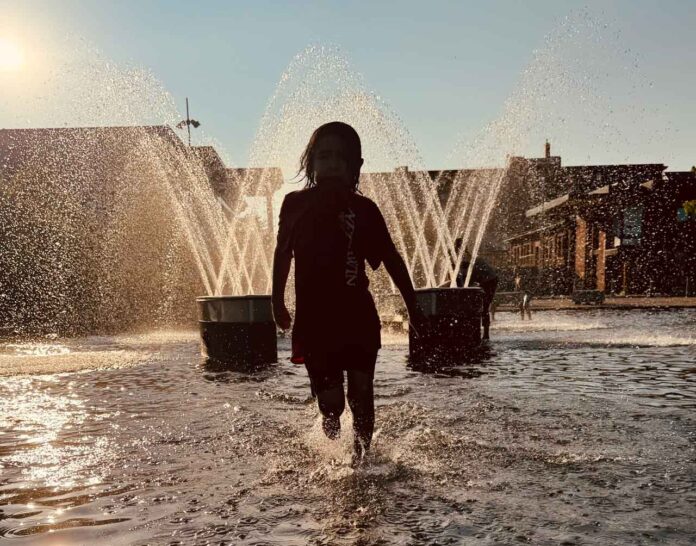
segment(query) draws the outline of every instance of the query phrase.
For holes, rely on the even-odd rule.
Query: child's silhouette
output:
[[[406,266],[395,248],[382,215],[375,203],[357,192],[360,170],[363,163],[360,138],[352,127],[342,122],[333,122],[321,126],[313,133],[299,163],[307,182],[305,188],[287,195],[281,207],[278,236],[273,268],[273,306],[276,323],[282,329],[290,328],[291,318],[284,302],[284,294],[292,257],[295,261],[296,314],[292,332],[293,362],[305,364],[323,419],[323,430],[330,439],[340,434],[340,416],[344,409],[343,372],[347,371],[348,383],[347,398],[354,420],[356,454],[359,459],[370,446],[374,425],[373,377],[378,350],[381,346],[379,318],[368,286],[369,282],[365,270],[365,260],[375,270],[382,262],[404,298],[412,323],[423,320],[416,307],[414,290]]]

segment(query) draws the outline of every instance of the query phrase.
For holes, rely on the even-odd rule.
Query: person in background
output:
[[[375,421],[373,383],[377,353],[381,346],[379,317],[368,287],[365,262],[374,270],[383,264],[404,299],[412,327],[417,328],[425,319],[416,305],[415,292],[405,264],[395,247],[381,212],[375,203],[358,192],[359,175],[363,160],[359,135],[351,126],[341,122],[332,122],[315,129],[300,160],[300,168],[307,182],[305,188],[288,194],[282,203],[273,267],[272,303],[275,322],[284,331],[291,326],[291,317],[283,300],[292,258],[295,262],[296,309],[292,333],[292,362],[305,364],[313,394],[317,398],[324,432],[329,439],[336,439],[340,433],[340,417],[345,408],[344,371],[348,378],[347,399],[353,415],[355,462],[359,462],[370,447]]]
[[[490,315],[491,305],[493,301],[497,287],[498,281],[498,276],[494,268],[478,256],[474,263],[469,286],[478,286],[484,290],[484,306],[482,319],[483,333],[483,339],[487,341],[490,337],[489,333],[491,320]],[[465,285],[466,279],[471,262],[471,255],[468,249],[465,250],[456,280],[457,286],[462,287]],[[455,242],[455,249],[458,254],[462,245],[462,239],[458,238]]]
[[[524,283],[518,270],[515,274],[514,284],[516,292],[522,292],[519,302],[519,308],[522,321],[525,319],[525,311],[529,320],[532,320],[531,309],[531,304],[532,294],[530,289],[529,291],[529,283]]]

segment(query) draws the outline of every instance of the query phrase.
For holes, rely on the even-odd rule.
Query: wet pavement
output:
[[[0,344],[0,477],[0,537],[22,544],[282,544],[429,545],[460,544],[694,544],[696,535],[696,309],[664,311],[547,311],[524,323],[512,314],[499,314],[490,346],[470,363],[423,373],[407,366],[407,338],[385,336],[375,379],[377,410],[375,448],[364,465],[354,470],[349,464],[350,414],[343,415],[343,437],[335,443],[323,438],[303,368],[289,364],[287,341],[281,340],[281,363],[255,374],[206,370],[201,360],[195,331]]]

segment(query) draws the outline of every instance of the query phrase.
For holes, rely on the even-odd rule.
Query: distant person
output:
[[[522,278],[519,272],[516,272],[514,281],[515,285],[515,292],[521,292],[519,303],[519,308],[522,320],[525,320],[525,311],[527,314],[529,320],[532,320],[531,309],[532,292],[529,288],[529,283],[523,283]]]
[[[328,438],[335,439],[340,435],[340,418],[345,406],[343,385],[345,371],[348,379],[347,398],[353,415],[355,461],[359,461],[370,447],[374,425],[373,379],[378,350],[381,346],[379,317],[369,290],[365,262],[376,270],[382,262],[404,299],[412,325],[418,326],[423,319],[416,305],[414,289],[405,264],[394,245],[381,212],[375,203],[357,192],[362,161],[360,135],[350,126],[341,122],[330,122],[315,130],[300,160],[300,169],[306,180],[305,188],[286,195],[281,208],[273,268],[273,311],[276,324],[284,331],[291,326],[291,317],[285,305],[284,295],[292,258],[295,262],[296,311],[292,334],[292,362],[305,364],[313,393],[317,398],[324,431]]]
[[[483,339],[487,341],[490,337],[489,333],[491,318],[491,306],[493,302],[498,282],[498,276],[494,268],[481,258],[477,257],[474,263],[472,274],[470,279],[469,286],[478,286],[484,290],[484,298],[482,322],[483,330]],[[463,287],[465,283],[467,274],[471,263],[471,255],[468,249],[464,249],[464,253],[457,277],[456,281],[458,287]],[[455,240],[455,250],[459,253],[463,242],[461,238]]]

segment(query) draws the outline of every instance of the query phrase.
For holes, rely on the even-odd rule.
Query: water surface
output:
[[[281,339],[281,363],[256,374],[210,371],[202,365],[195,331],[0,344],[0,478],[0,537],[22,544],[356,544],[692,544],[696,536],[696,310],[539,312],[531,323],[500,313],[490,347],[471,363],[424,373],[407,367],[407,339],[402,336],[385,336],[376,374],[377,423],[373,454],[362,468],[349,467],[350,415],[343,416],[344,436],[336,444],[323,438],[303,368],[288,364],[288,344]]]

